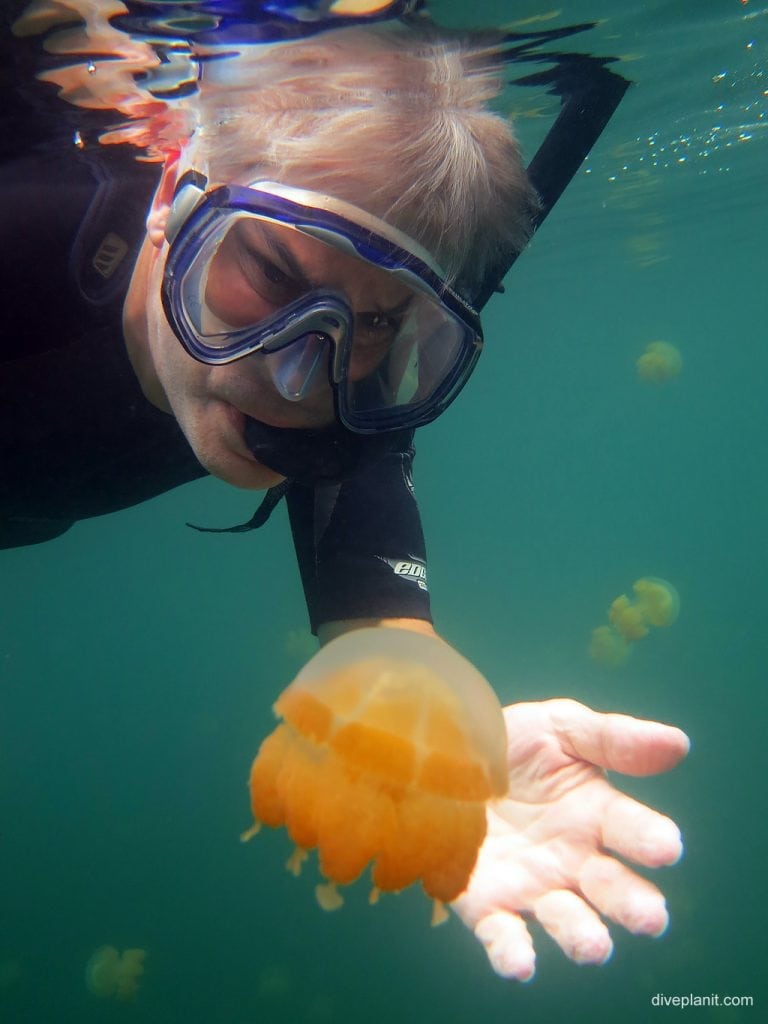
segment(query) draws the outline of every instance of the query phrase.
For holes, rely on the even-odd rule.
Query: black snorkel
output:
[[[268,490],[252,518],[245,523],[230,528],[210,528],[187,523],[192,528],[202,532],[245,532],[263,525],[292,482],[303,485],[336,484],[355,475],[389,452],[406,450],[411,445],[413,430],[404,430],[364,435],[354,433],[339,423],[322,430],[314,430],[273,427],[247,416],[243,435],[249,449],[259,463],[286,477],[284,481]]]
[[[512,80],[513,86],[546,87],[547,93],[560,97],[560,110],[556,119],[528,165],[528,176],[542,203],[533,218],[533,233],[538,230],[578,171],[610,120],[631,83],[607,67],[619,58],[603,58],[581,53],[539,51],[536,47],[595,27],[596,22],[535,33],[509,33],[504,42],[517,44],[503,54],[508,63],[545,63],[553,65],[545,70]],[[490,267],[472,300],[473,307],[480,311],[494,292],[502,291],[501,282],[523,250],[502,253],[496,264]]]
[[[259,462],[289,478],[301,483],[339,482],[354,475],[389,451],[403,450],[409,446],[413,434],[412,430],[387,431],[383,433],[362,435],[351,431],[339,422],[322,430],[275,428],[247,416],[244,437],[248,448]]]
[[[534,217],[533,232],[543,223],[600,136],[631,83],[607,67],[618,58],[603,58],[581,53],[540,50],[542,46],[596,27],[593,22],[551,30],[506,34],[503,39],[503,57],[509,64],[547,64],[549,68],[511,80],[514,86],[545,87],[547,92],[560,98],[559,114],[527,167],[528,175],[542,202]],[[257,461],[288,479],[268,492],[250,522],[224,529],[192,527],[205,532],[244,532],[262,525],[293,481],[301,485],[340,482],[381,458],[386,452],[403,450],[411,444],[413,430],[376,434],[356,434],[339,423],[320,431],[274,428],[249,418],[244,431],[245,441]],[[502,282],[521,251],[504,251],[488,270],[471,301],[478,312],[495,292],[503,291]]]

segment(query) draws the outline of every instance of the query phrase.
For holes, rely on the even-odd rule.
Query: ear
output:
[[[178,178],[179,156],[178,152],[168,156],[163,167],[161,178],[156,191],[146,223],[148,236],[153,246],[160,249],[165,241],[165,232]]]

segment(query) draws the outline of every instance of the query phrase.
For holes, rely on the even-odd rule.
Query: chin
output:
[[[227,430],[221,430],[217,423],[213,429],[209,423],[206,429],[201,429],[185,431],[187,438],[200,464],[213,476],[237,488],[253,490],[265,490],[282,481],[284,477],[257,461],[248,451],[238,433]]]

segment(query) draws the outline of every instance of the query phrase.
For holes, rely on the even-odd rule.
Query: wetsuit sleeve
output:
[[[426,575],[424,536],[412,483],[413,449],[389,452],[354,477],[339,484],[291,485],[287,495],[289,514],[312,631],[327,622],[357,618],[415,618],[431,621]]]

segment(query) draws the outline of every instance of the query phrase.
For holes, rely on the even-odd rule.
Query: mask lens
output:
[[[466,326],[448,311],[426,297],[417,294],[403,319],[392,343],[377,364],[360,376],[354,375],[355,359],[354,345],[350,373],[347,379],[343,397],[343,414],[349,421],[370,424],[370,429],[375,429],[375,424],[391,417],[403,421],[418,416],[433,403],[471,355],[474,346]]]
[[[309,289],[308,282],[294,277],[275,251],[275,234],[287,231],[274,226],[268,233],[261,220],[245,214],[231,214],[219,218],[200,245],[182,278],[181,289],[182,302],[193,327],[205,344],[214,349],[229,347],[237,334],[267,324],[284,309],[303,297]]]

